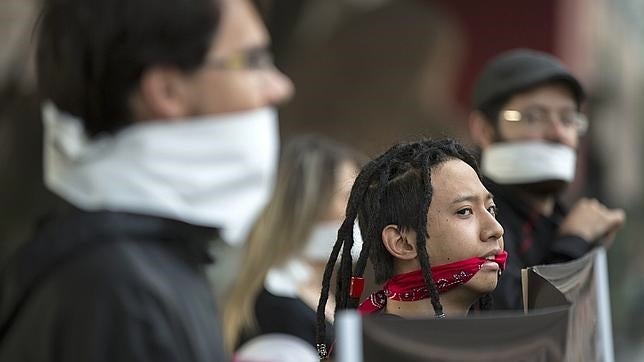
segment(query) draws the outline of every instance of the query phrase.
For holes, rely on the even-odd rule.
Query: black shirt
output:
[[[240,345],[254,337],[259,335],[273,333],[280,333],[292,335],[300,338],[308,342],[314,347],[316,346],[316,312],[307,305],[301,299],[274,295],[263,288],[256,300],[255,307],[255,314],[257,322],[257,332],[243,335],[241,339]],[[334,339],[333,326],[327,322],[326,327],[326,339],[327,345],[331,345]]]
[[[523,308],[521,280],[521,269],[531,266],[570,261],[582,256],[591,249],[592,244],[579,236],[571,235],[559,235],[559,227],[567,213],[562,204],[557,201],[552,216],[545,216],[532,209],[524,200],[509,187],[486,180],[485,185],[493,195],[498,209],[497,219],[504,228],[504,237],[505,249],[508,253],[508,259],[506,267],[493,294],[493,309],[505,310],[510,309],[518,310]]]
[[[111,212],[87,212],[75,210],[48,223],[34,240],[29,243],[9,262],[0,275],[0,361],[209,361],[224,361],[218,318],[209,285],[202,269],[209,260],[206,251],[208,241],[215,237],[215,230],[157,217]]]

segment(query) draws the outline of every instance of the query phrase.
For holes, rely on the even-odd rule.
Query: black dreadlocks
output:
[[[417,232],[417,247],[422,273],[430,294],[430,299],[437,318],[444,317],[443,308],[440,302],[438,290],[433,280],[426,246],[427,232],[427,214],[432,198],[431,169],[451,159],[460,159],[472,167],[480,177],[478,165],[474,156],[455,140],[445,139],[443,140],[425,140],[395,145],[374,160],[365,165],[357,177],[351,192],[346,211],[346,217],[339,230],[337,239],[324,272],[321,293],[317,310],[317,336],[318,350],[322,358],[326,357],[325,334],[325,309],[329,293],[331,277],[339,255],[342,250],[337,280],[336,303],[336,313],[340,310],[357,307],[359,299],[350,297],[350,285],[352,276],[363,277],[368,256],[372,262],[377,283],[382,283],[393,276],[393,258],[386,249],[381,238],[381,233],[385,226],[392,224],[397,225],[402,231],[413,230]],[[352,268],[351,250],[354,244],[353,227],[357,218],[364,242],[354,270]],[[488,299],[479,303],[479,308],[485,308]]]

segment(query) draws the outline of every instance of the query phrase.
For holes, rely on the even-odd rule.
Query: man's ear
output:
[[[189,105],[190,100],[188,75],[175,68],[159,66],[154,66],[147,69],[141,77],[137,91],[134,95],[133,107],[137,115],[140,120],[152,119],[156,120],[181,118],[189,116],[190,110]]]
[[[387,225],[383,230],[381,236],[385,247],[392,256],[398,259],[405,260],[412,260],[417,257],[416,242],[416,233],[410,230],[403,231],[396,225]]]
[[[493,143],[496,137],[496,129],[492,123],[487,119],[483,113],[477,110],[475,110],[470,113],[468,120],[468,124],[471,137],[475,144],[479,146],[482,149],[486,148]]]

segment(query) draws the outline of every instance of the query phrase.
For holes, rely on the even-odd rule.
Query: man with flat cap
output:
[[[509,254],[508,265],[494,293],[494,309],[522,309],[521,269],[530,266],[569,261],[582,256],[596,245],[610,246],[617,231],[623,226],[625,215],[622,209],[611,209],[594,199],[582,198],[569,209],[564,207],[558,197],[574,179],[576,166],[576,153],[580,137],[587,131],[588,121],[580,110],[585,95],[581,84],[559,60],[546,53],[524,49],[515,49],[495,57],[484,67],[474,86],[472,99],[474,108],[469,117],[470,136],[481,150],[481,168],[499,209],[498,218],[505,230],[505,247]]]

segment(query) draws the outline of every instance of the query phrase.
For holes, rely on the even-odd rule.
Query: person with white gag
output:
[[[546,53],[525,49],[515,49],[502,54],[489,61],[480,74],[473,88],[473,109],[469,118],[470,135],[481,151],[481,170],[487,181],[486,186],[494,195],[499,210],[498,219],[505,230],[505,247],[509,255],[507,267],[494,293],[493,309],[522,309],[520,269],[530,266],[569,261],[581,256],[597,245],[610,246],[617,232],[625,223],[625,215],[622,209],[610,209],[594,199],[581,199],[568,210],[558,198],[575,177],[577,150],[580,138],[587,131],[588,121],[580,111],[584,96],[582,85],[559,60]]]
[[[38,25],[37,71],[40,91],[43,95],[45,184],[69,205],[42,226],[35,237],[20,250],[0,274],[0,361],[225,361],[218,313],[204,269],[209,262],[208,243],[217,238],[232,242],[243,240],[251,223],[271,194],[278,152],[278,125],[274,106],[292,96],[292,83],[273,66],[268,50],[269,36],[252,4],[246,0],[187,0],[176,2],[149,0],[45,0]]]

